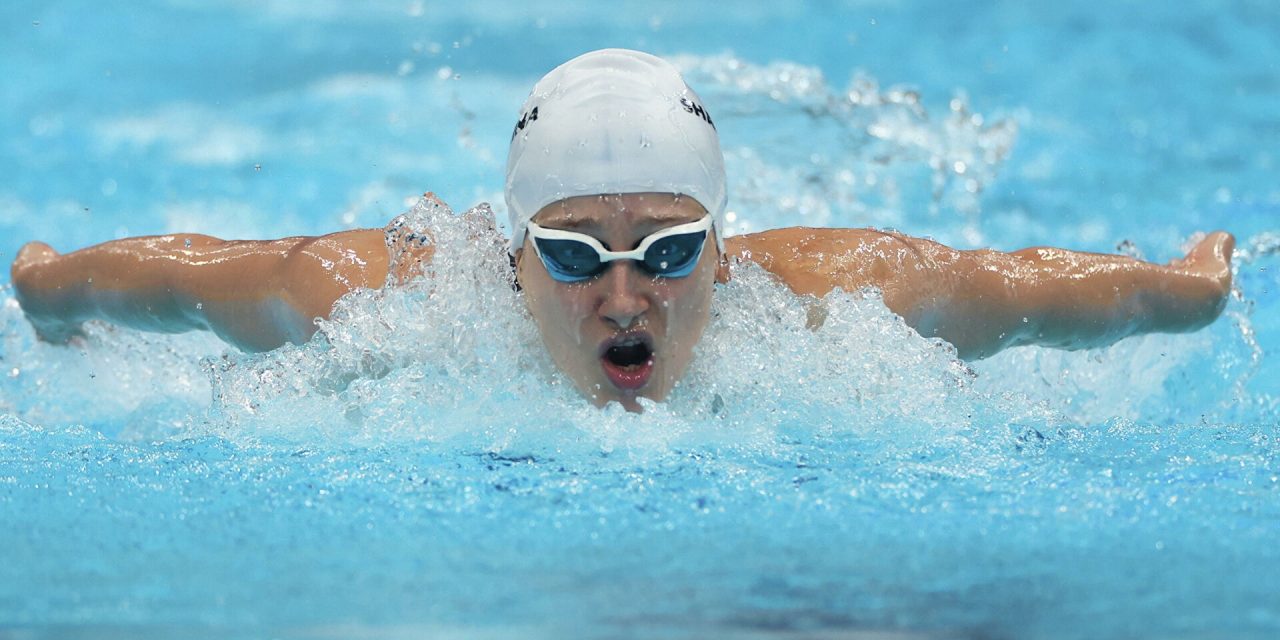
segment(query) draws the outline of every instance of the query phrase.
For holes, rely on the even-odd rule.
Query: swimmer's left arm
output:
[[[1231,286],[1230,258],[1235,240],[1223,231],[1210,234],[1183,259],[1162,266],[1122,256],[1075,252],[1050,248],[1032,248],[1010,253],[987,250],[961,251],[927,240],[874,230],[789,228],[727,239],[728,254],[754,261],[781,278],[796,293],[822,296],[837,287],[850,291],[871,287],[880,288],[887,306],[923,335],[941,337],[954,345],[963,359],[985,358],[1007,347],[1032,344],[1068,349],[1081,349],[1108,345],[1128,336],[1152,332],[1187,332],[1207,326],[1220,314]]]

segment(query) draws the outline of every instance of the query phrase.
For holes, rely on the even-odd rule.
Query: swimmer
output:
[[[832,290],[880,289],[886,306],[922,335],[947,340],[964,360],[983,358],[1015,345],[1041,345],[1067,349],[1100,347],[1143,332],[1190,332],[1210,324],[1222,312],[1231,283],[1232,236],[1221,231],[1207,235],[1183,258],[1161,266],[1122,256],[1033,248],[1007,253],[990,250],[956,250],[928,240],[872,229],[785,228],[725,238],[726,176],[715,123],[705,104],[668,62],[642,52],[612,49],[587,53],[554,69],[536,84],[512,133],[505,190],[513,236],[508,246],[524,301],[556,366],[598,407],[616,401],[635,411],[640,397],[662,402],[685,371],[708,321],[716,283],[731,279],[733,264],[755,263],[816,306]],[[63,255],[39,241],[24,245],[10,269],[17,299],[40,338],[54,343],[70,340],[84,321],[97,319],[160,333],[207,329],[244,351],[260,351],[309,340],[339,298],[353,290],[395,284],[407,275],[393,272],[382,228],[266,241],[225,241],[202,235],[177,234],[116,240]],[[429,244],[413,249],[419,261],[431,261],[434,248]]]

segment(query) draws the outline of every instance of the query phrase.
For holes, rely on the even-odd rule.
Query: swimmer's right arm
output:
[[[1069,349],[1101,347],[1133,335],[1155,332],[1189,332],[1210,324],[1222,311],[1232,282],[1230,259],[1235,240],[1225,232],[1210,233],[1184,258],[1162,266],[1124,256],[1076,252],[1044,246],[1007,253],[989,250],[958,250],[924,239],[875,230],[788,228],[726,239],[729,254],[756,262],[779,277],[793,292],[821,297],[838,287],[851,292],[870,286],[881,290],[885,304],[921,334],[950,341],[963,359],[985,358],[1011,346],[1038,345]]]
[[[29,242],[20,251],[10,270],[18,301],[42,339],[63,343],[76,334],[84,321],[97,319],[132,328],[171,333],[206,329],[247,352],[269,350],[289,342],[303,343],[316,331],[315,317],[327,318],[336,300],[356,287],[380,288],[386,280],[389,260],[383,229],[345,231],[318,237],[299,237],[262,241],[226,241],[203,235],[180,234],[123,239],[60,255],[45,243]],[[420,248],[420,259],[430,260],[430,246]]]

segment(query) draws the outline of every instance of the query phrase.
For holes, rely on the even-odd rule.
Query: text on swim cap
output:
[[[520,119],[516,124],[511,137],[513,140],[516,134],[538,118],[538,108],[536,105],[530,112],[524,113]]]
[[[682,97],[680,102],[686,112],[700,117],[708,124],[715,128],[715,125],[707,110],[700,105],[686,98]]]

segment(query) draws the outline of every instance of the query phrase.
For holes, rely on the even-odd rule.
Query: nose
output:
[[[613,263],[600,278],[601,297],[598,309],[599,315],[615,324],[622,329],[627,329],[649,309],[650,304],[643,288],[646,276],[637,272],[637,268],[632,261],[626,260]]]

